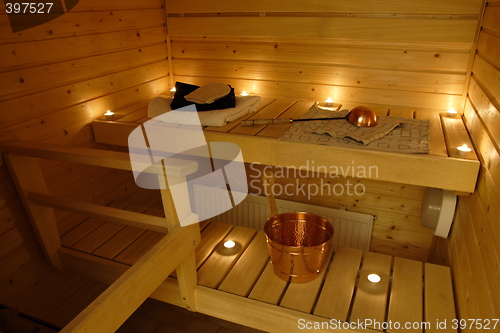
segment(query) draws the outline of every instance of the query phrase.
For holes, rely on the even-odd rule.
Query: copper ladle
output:
[[[303,121],[315,121],[324,120],[343,119],[347,119],[349,123],[359,127],[374,127],[377,123],[377,117],[375,113],[369,108],[365,106],[356,106],[349,111],[346,116],[342,117],[326,118],[317,118],[295,119],[258,119],[244,120],[240,123],[243,126],[262,125],[277,124],[282,124]]]

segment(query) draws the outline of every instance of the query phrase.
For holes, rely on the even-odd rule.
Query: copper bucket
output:
[[[268,219],[264,227],[271,260],[275,274],[283,280],[293,282],[306,282],[314,280],[319,274],[331,244],[331,240],[334,232],[332,224],[327,220],[317,215],[303,212],[294,212],[292,213],[284,213],[276,215]]]

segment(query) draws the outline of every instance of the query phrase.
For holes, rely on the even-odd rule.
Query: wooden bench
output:
[[[410,325],[413,332],[438,331],[436,324],[445,321],[450,324],[455,317],[454,300],[449,267],[440,266],[407,259],[342,247],[330,252],[318,278],[308,283],[290,283],[280,279],[273,272],[263,231],[208,220],[201,225],[201,241],[195,250],[198,286],[194,289],[198,301],[197,311],[267,331],[293,332],[320,323],[327,322],[328,330],[333,327],[368,328],[377,332],[390,325],[386,332],[396,332],[399,326]],[[102,242],[111,232],[104,222],[95,232],[85,235],[75,244],[68,243],[68,237],[63,236],[62,262],[65,267],[111,283],[132,265],[161,239],[161,234],[149,231],[137,232],[131,238],[118,234]],[[151,297],[170,303],[182,306],[182,301],[173,273]],[[223,243],[228,240],[234,240],[238,245],[238,251],[225,250]],[[367,275],[377,273],[382,278],[379,283],[368,282]],[[272,314],[269,318],[258,312],[258,308]],[[132,205],[131,209],[143,211],[147,208]],[[104,277],[101,265],[106,265],[106,273]],[[114,206],[127,205],[122,202],[115,202]],[[232,304],[238,307],[237,311],[231,310]],[[149,214],[160,214],[150,209]],[[169,289],[169,294],[161,292]]]
[[[455,315],[450,268],[354,249],[340,248],[328,257],[321,274],[316,280],[304,284],[289,283],[276,277],[269,261],[263,233],[253,229],[215,222],[198,224],[180,228],[168,189],[160,190],[164,212],[149,211],[133,205],[127,212],[122,209],[129,205],[118,201],[108,207],[49,195],[38,162],[39,158],[66,161],[131,171],[128,154],[124,153],[43,144],[32,142],[14,142],[2,145],[2,151],[47,259],[53,265],[61,269],[75,270],[112,285],[63,329],[64,333],[76,333],[93,331],[114,332],[140,305],[148,296],[195,311],[270,332],[299,332],[312,325],[315,332],[330,332],[335,325],[347,325],[336,330],[346,332],[372,332],[385,329],[390,322],[406,325],[425,325],[425,332],[437,331],[436,323],[447,320],[449,330]],[[54,217],[54,208],[92,217],[81,224],[59,228]],[[183,175],[183,168],[192,169],[188,163],[159,171],[161,175],[173,173]],[[234,253],[224,251],[221,244],[229,238],[238,244]],[[382,278],[376,285],[366,279],[369,273],[376,273]],[[116,232],[125,232],[117,237],[107,237]],[[125,228],[118,230],[116,223],[125,224]]]
[[[297,118],[307,112],[314,101],[282,98],[264,97],[257,112],[221,127],[205,127],[204,131],[207,142],[228,141],[238,144],[241,148],[244,160],[248,162],[258,162],[265,165],[302,167],[307,165],[307,161],[315,161],[316,165],[332,165],[345,168],[352,166],[353,161],[358,165],[376,165],[379,171],[376,176],[377,180],[453,190],[459,194],[468,194],[474,191],[479,169],[479,162],[474,150],[465,156],[458,155],[456,148],[464,144],[473,147],[461,117],[451,118],[434,110],[417,110],[406,108],[389,109],[378,105],[369,105],[377,114],[430,120],[430,154],[402,154],[377,151],[345,148],[280,141],[278,140],[292,124],[244,127],[240,125],[242,119]],[[96,119],[92,124],[96,141],[101,143],[128,146],[128,136],[133,129],[150,119],[147,115],[147,107],[143,103],[134,107],[130,107],[122,111],[116,111],[114,120]],[[349,109],[355,105],[344,105],[343,108]]]

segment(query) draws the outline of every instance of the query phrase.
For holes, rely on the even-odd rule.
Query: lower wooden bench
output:
[[[451,322],[456,319],[450,269],[446,267],[407,259],[342,247],[330,252],[319,277],[309,283],[290,283],[280,279],[274,273],[269,259],[264,232],[252,229],[213,221],[203,225],[200,242],[195,251],[196,256],[198,285],[195,289],[197,311],[265,331],[276,332],[297,332],[310,329],[316,332],[330,332],[335,329],[354,332],[367,331],[453,332]],[[129,266],[112,258],[99,257],[70,248],[64,248],[60,251],[63,268],[77,270],[108,283],[112,282]],[[178,284],[174,277],[170,277],[150,296],[163,301],[182,306]],[[141,241],[141,237],[121,247],[150,248],[154,236]],[[227,240],[234,240],[237,245],[234,251],[225,249],[222,243]],[[370,282],[367,278],[369,274],[377,274],[381,279],[379,283]],[[448,330],[438,329],[437,324],[447,322]]]

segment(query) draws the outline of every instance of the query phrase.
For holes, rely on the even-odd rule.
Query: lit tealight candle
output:
[[[170,92],[172,96],[176,93],[176,88],[174,87],[170,89]]]
[[[459,155],[463,156],[466,155],[472,151],[471,147],[470,149],[465,143],[464,145],[457,147],[458,156]]]
[[[447,112],[447,116],[450,117],[454,117],[459,113],[453,108],[449,109]]]
[[[224,243],[224,247],[227,249],[231,249],[235,247],[236,243],[234,241],[230,240],[229,240],[225,242]]]
[[[377,274],[371,273],[373,274],[369,274],[367,277],[368,280],[373,283],[377,283],[381,281],[381,277]]]
[[[105,118],[108,119],[113,119],[114,117],[114,112],[111,112],[109,109],[108,111],[104,113]]]
[[[248,96],[249,94],[245,91],[244,91],[239,95],[244,96]]]
[[[329,96],[327,100],[325,100],[325,105],[328,106],[333,106],[334,102]]]

